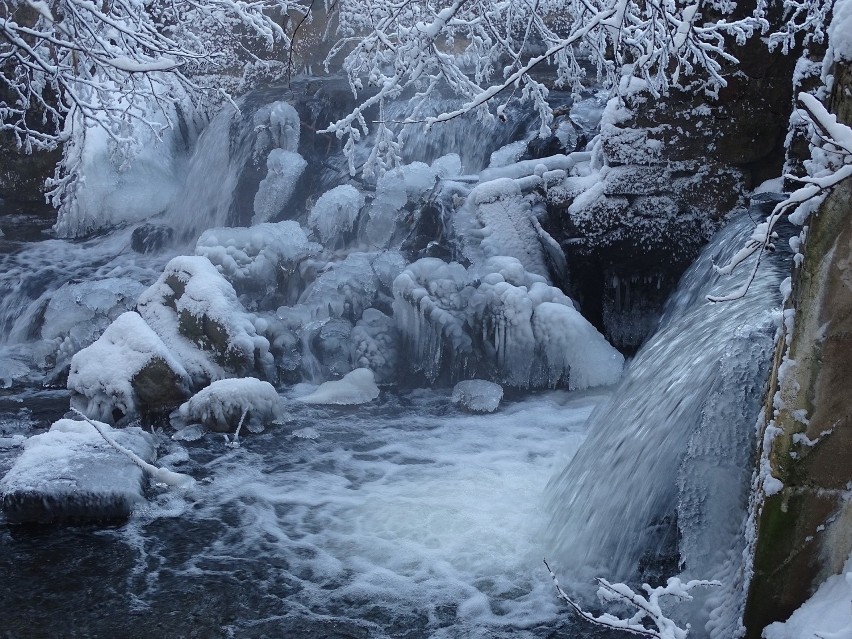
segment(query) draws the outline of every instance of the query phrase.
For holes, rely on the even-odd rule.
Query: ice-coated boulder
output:
[[[401,334],[405,360],[412,370],[422,372],[431,382],[446,374],[452,380],[472,376],[486,376],[513,387],[551,387],[562,385],[577,388],[614,383],[620,374],[624,359],[574,308],[572,301],[558,289],[548,285],[542,276],[526,271],[517,258],[493,257],[466,269],[458,263],[447,263],[435,258],[424,258],[410,265],[394,282],[394,316]]]
[[[208,259],[202,256],[178,256],[171,260],[158,280],[140,296],[137,308],[140,314],[191,376],[195,387],[203,386],[210,381],[230,376],[254,373],[269,377],[274,377],[274,362],[269,350],[269,341],[257,332],[255,325],[257,318],[243,307],[231,285]]]
[[[243,419],[242,429],[252,432],[262,432],[265,424],[273,421],[283,415],[283,407],[281,399],[273,386],[267,382],[249,377],[223,379],[214,382],[200,391],[179,407],[178,414],[180,421],[185,424],[200,423],[215,432],[234,432]]]
[[[380,392],[376,384],[373,372],[365,368],[360,368],[352,371],[338,380],[334,380],[323,383],[310,395],[299,398],[299,401],[312,404],[353,405],[367,403],[377,398]]]
[[[503,396],[503,388],[498,384],[484,380],[475,379],[460,381],[453,389],[451,399],[453,403],[461,405],[465,410],[476,413],[493,412],[497,409]]]
[[[274,294],[287,298],[287,291],[298,290],[301,283],[298,273],[298,266],[302,261],[319,253],[322,247],[314,242],[310,242],[301,226],[295,221],[289,220],[277,223],[265,223],[247,228],[220,228],[210,229],[201,234],[196,246],[195,254],[206,257],[233,286],[239,294],[249,293],[253,300],[262,305],[264,297]]]
[[[24,444],[24,451],[0,483],[3,510],[10,521],[18,523],[44,523],[116,520],[126,518],[136,504],[144,500],[143,491],[146,481],[142,470],[106,442],[93,426],[84,421],[61,419],[53,424],[48,432],[30,437]],[[155,457],[155,444],[152,436],[137,427],[116,430],[103,423],[101,427],[118,443],[150,463]]]
[[[72,391],[71,405],[93,419],[113,423],[122,417],[167,412],[184,400],[189,394],[190,379],[182,364],[173,356],[163,342],[136,312],[126,312],[117,318],[96,341],[72,356],[67,388]]]

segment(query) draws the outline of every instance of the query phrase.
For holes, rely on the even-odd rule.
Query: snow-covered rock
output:
[[[503,389],[500,385],[484,380],[464,380],[454,386],[451,399],[453,403],[459,404],[466,410],[479,413],[484,412],[494,412],[498,407],[503,395]]]
[[[255,327],[256,316],[246,311],[238,299],[233,287],[207,258],[202,256],[178,256],[169,262],[158,280],[140,296],[137,307],[140,314],[191,376],[194,384],[198,386],[235,374],[258,373],[265,376],[274,376],[274,362],[269,350],[269,341],[258,333]]]
[[[373,372],[365,368],[360,368],[352,371],[339,380],[334,380],[323,383],[310,395],[299,398],[299,401],[311,404],[353,405],[367,403],[377,398],[380,391],[376,384]]]
[[[141,469],[107,443],[93,426],[83,421],[61,419],[53,424],[48,432],[31,437],[25,441],[23,452],[0,483],[3,510],[10,521],[22,523],[50,523],[64,521],[93,521],[122,519],[129,515],[135,504],[143,501],[144,475]],[[155,458],[154,438],[137,427],[115,430],[104,424],[100,426],[120,444],[149,463]]]
[[[267,160],[267,175],[260,183],[254,201],[254,215],[251,223],[256,224],[269,221],[280,215],[284,210],[295,190],[299,180],[307,166],[307,161],[298,153],[278,148],[274,148],[269,154]]]
[[[181,421],[186,424],[199,423],[216,432],[235,432],[242,418],[242,429],[252,432],[262,432],[265,424],[281,417],[283,413],[282,401],[274,387],[267,382],[249,377],[217,380],[200,391],[179,407],[178,412]]]
[[[71,405],[93,419],[111,423],[122,417],[168,411],[185,399],[189,392],[190,379],[182,364],[173,356],[163,342],[136,312],[126,312],[117,318],[96,341],[72,356],[67,387],[72,391]]]

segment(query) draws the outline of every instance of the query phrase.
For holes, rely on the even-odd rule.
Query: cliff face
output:
[[[795,271],[787,315],[795,317],[791,331],[780,341],[776,361],[775,383],[770,389],[769,405],[775,404],[773,426],[779,429],[767,454],[773,476],[783,483],[781,490],[765,498],[759,520],[752,582],[744,620],[750,637],[759,637],[763,628],[772,621],[787,619],[829,575],[840,573],[852,549],[852,504],[849,497],[852,484],[852,305],[852,180],[846,179],[825,200],[809,223],[802,265]],[[829,109],[845,124],[852,124],[852,63],[836,64]]]

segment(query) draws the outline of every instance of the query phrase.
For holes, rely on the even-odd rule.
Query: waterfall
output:
[[[591,416],[588,438],[567,466],[551,480],[545,496],[550,519],[546,532],[548,553],[564,578],[583,582],[596,575],[623,581],[647,576],[649,566],[670,551],[674,542],[673,521],[678,520],[681,567],[690,573],[706,570],[700,577],[709,578],[736,546],[744,511],[754,441],[753,430],[763,394],[780,300],[779,284],[788,260],[766,258],[746,298],[716,305],[706,300],[708,294],[737,289],[750,271],[748,267],[731,277],[719,277],[712,264],[723,264],[740,247],[753,221],[744,215],[718,233],[683,277],[667,306],[656,334],[642,347],[610,399]]]

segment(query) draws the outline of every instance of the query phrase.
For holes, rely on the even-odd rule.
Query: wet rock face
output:
[[[135,252],[143,254],[153,253],[158,251],[170,244],[174,236],[174,232],[172,228],[165,225],[147,223],[135,228],[131,236],[131,247]]]

